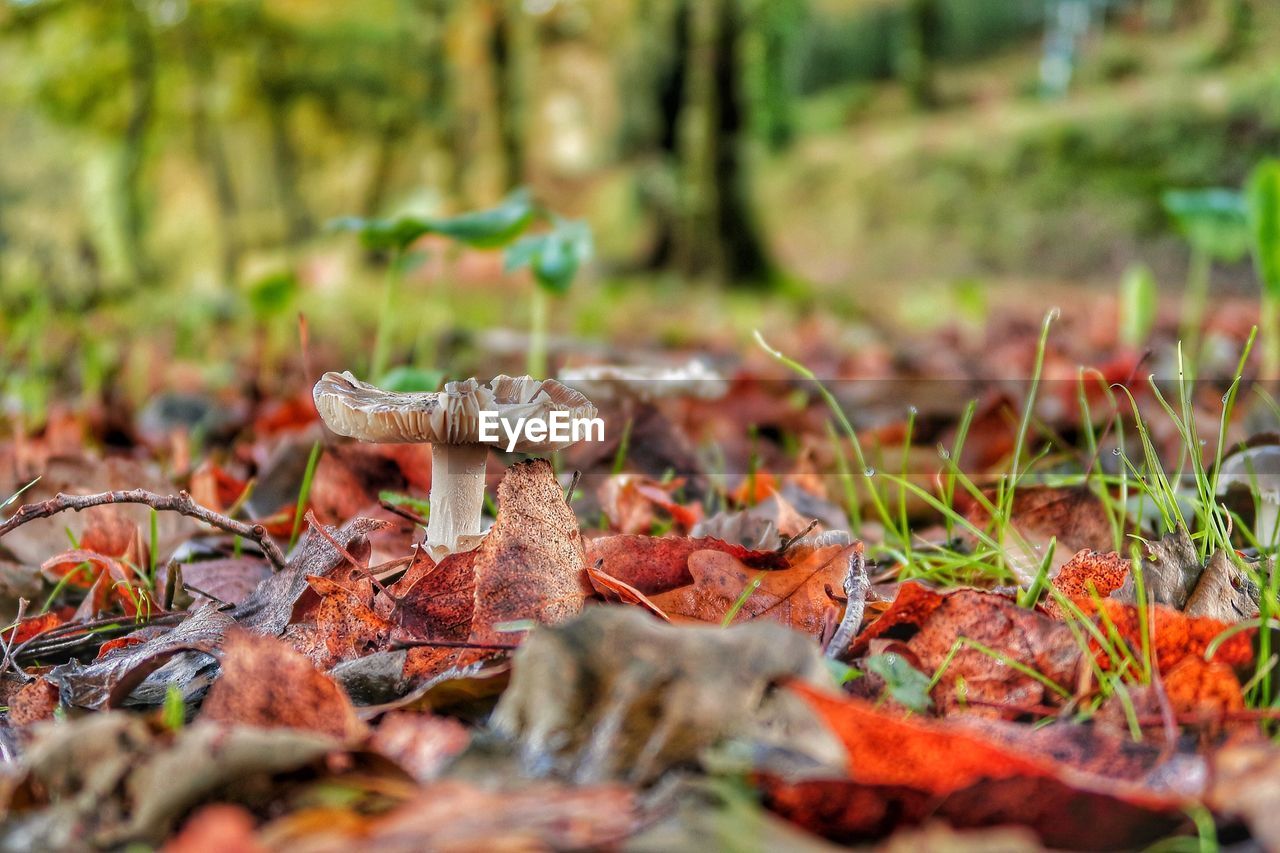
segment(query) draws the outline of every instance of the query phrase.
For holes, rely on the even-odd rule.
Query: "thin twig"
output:
[[[514,650],[518,648],[518,644],[487,643],[479,643],[467,641],[432,640],[407,640],[392,644],[392,650],[398,650],[422,647],[430,647],[483,650]]]
[[[306,510],[305,519],[314,531],[328,541],[331,546],[347,561],[351,563],[352,567],[369,578],[379,591],[390,597],[390,593],[383,584],[372,572],[368,566],[362,565],[338,542],[316,518],[313,510]]]
[[[20,507],[10,518],[0,524],[0,538],[23,524],[68,510],[79,511],[97,506],[125,503],[146,505],[158,511],[172,511],[198,520],[227,532],[257,542],[267,558],[278,571],[286,567],[285,556],[261,524],[241,522],[197,504],[185,490],[175,495],[163,495],[142,489],[108,491],[89,495],[71,495],[60,493],[45,501]]]
[[[18,669],[19,673],[25,676],[24,672],[17,665],[13,653],[15,641],[29,603],[26,598],[19,598],[14,626],[8,639],[4,644],[3,653],[3,660],[0,664],[0,675],[6,673],[11,665]]]

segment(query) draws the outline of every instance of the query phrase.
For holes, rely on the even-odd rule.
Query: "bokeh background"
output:
[[[1178,295],[1187,275],[1189,248],[1162,200],[1171,188],[1238,187],[1256,161],[1280,151],[1280,4],[1261,0],[279,0],[3,0],[0,18],[0,383],[8,411],[34,418],[61,389],[93,394],[109,379],[137,396],[164,385],[217,384],[249,365],[264,376],[299,351],[299,313],[311,343],[361,371],[376,331],[388,337],[392,363],[461,372],[471,352],[519,354],[531,304],[528,271],[505,271],[501,254],[427,237],[415,244],[390,316],[380,305],[390,257],[330,225],[337,217],[442,216],[491,207],[522,186],[549,211],[591,227],[593,258],[550,305],[552,335],[592,348],[629,343],[678,348],[749,342],[750,331],[821,313],[848,331],[891,324],[921,332],[957,317],[979,325],[995,306],[1024,303],[1038,312],[1078,291],[1114,291],[1137,264],[1147,267],[1162,294]],[[1214,259],[1211,286],[1223,295],[1257,292],[1250,259]]]

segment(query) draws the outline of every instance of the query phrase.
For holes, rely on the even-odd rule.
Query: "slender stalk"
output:
[[[548,364],[547,351],[548,295],[544,288],[535,284],[530,305],[530,333],[527,360],[527,371],[530,376],[545,378]]]
[[[1211,276],[1211,258],[1209,253],[1193,244],[1183,306],[1182,326],[1180,336],[1190,362],[1190,378],[1194,378],[1198,372],[1202,329],[1207,308],[1209,287]]]
[[[1261,299],[1261,310],[1260,325],[1262,341],[1262,379],[1269,381],[1280,379],[1280,295],[1269,293],[1264,289]]]
[[[383,299],[378,322],[370,370],[369,380],[376,382],[387,370],[390,353],[392,333],[395,322],[396,305],[398,301],[402,276],[404,253],[402,249],[396,248],[391,258],[384,286]]]

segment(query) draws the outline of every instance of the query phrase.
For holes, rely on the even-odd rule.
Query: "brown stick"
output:
[[[174,511],[230,533],[256,542],[276,569],[283,569],[286,564],[285,557],[262,525],[238,521],[197,504],[185,490],[175,495],[163,495],[141,489],[113,491],[81,496],[61,493],[43,502],[21,506],[9,519],[0,524],[0,538],[27,522],[48,517],[67,510],[78,511],[98,506],[121,503],[142,504],[158,511]]]

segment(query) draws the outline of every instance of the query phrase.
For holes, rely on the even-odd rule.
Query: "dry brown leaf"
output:
[[[753,570],[731,554],[713,550],[695,551],[688,557],[688,567],[695,582],[690,586],[653,596],[652,603],[670,616],[719,624],[748,589],[754,586],[734,617],[733,622],[767,618],[811,635],[821,634],[828,619],[828,612],[839,610],[846,578],[854,568],[858,549],[853,545],[832,545],[799,554],[796,562],[787,568],[770,571]]]
[[[497,624],[527,619],[554,624],[579,613],[592,590],[585,574],[586,561],[577,519],[568,505],[549,461],[532,460],[511,466],[498,489],[499,509],[496,521],[478,549],[473,562],[475,608],[470,637],[476,643],[511,642],[512,634],[494,629]]]
[[[463,724],[452,718],[422,713],[394,712],[384,716],[370,738],[368,747],[394,761],[421,784],[437,778],[444,767],[471,742],[471,734]]]
[[[202,719],[270,728],[283,727],[314,731],[344,740],[354,739],[364,731],[347,696],[331,678],[317,670],[306,657],[279,640],[234,627],[226,634],[221,655],[221,674],[210,689],[202,705],[200,715]]]
[[[315,814],[299,812],[266,825],[261,834],[274,849],[304,849],[312,853],[344,853],[355,848],[372,853],[429,850],[444,853],[478,853],[482,851],[519,851],[613,849],[639,827],[639,812],[631,791],[620,786],[572,787],[546,782],[498,791],[460,781],[444,781],[424,786],[417,798],[375,818],[360,817],[347,810],[326,809]]]
[[[1001,707],[1021,709],[1056,705],[1062,698],[1041,682],[1006,664],[1009,660],[1028,666],[1070,693],[1082,653],[1067,625],[1022,607],[1006,597],[976,590],[959,590],[945,595],[907,644],[926,674],[933,674],[946,667],[931,695],[943,713],[962,708],[973,714],[1000,715]],[[963,642],[976,640],[990,652]]]

